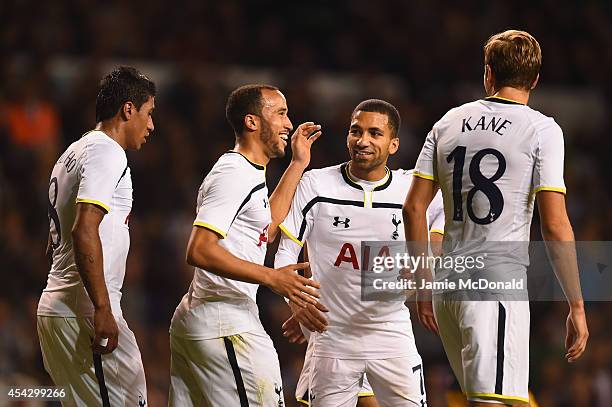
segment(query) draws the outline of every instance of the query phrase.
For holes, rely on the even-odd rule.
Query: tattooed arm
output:
[[[86,290],[94,306],[94,325],[95,337],[93,341],[93,350],[99,353],[110,353],[117,347],[118,329],[111,311],[110,301],[104,277],[102,244],[99,235],[99,226],[105,214],[104,210],[99,206],[88,203],[76,203],[76,216],[72,231],[74,255],[77,268]],[[103,338],[108,338],[107,346],[101,346],[100,343]]]

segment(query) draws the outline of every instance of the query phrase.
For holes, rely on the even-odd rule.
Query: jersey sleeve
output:
[[[231,162],[225,162],[217,164],[205,179],[199,191],[197,213],[196,218],[193,225],[206,228],[215,232],[223,238],[227,237],[232,224],[253,193],[260,189],[265,188],[265,181],[257,180],[252,177],[245,177],[244,171],[238,164]]]
[[[413,174],[414,176],[434,181],[437,180],[435,169],[436,152],[436,129],[435,126],[428,134],[418,158]]]
[[[564,193],[566,192],[563,176],[564,156],[564,147],[563,134],[561,129],[551,118],[546,126],[539,131],[539,136],[535,154],[535,163],[533,177],[533,192],[536,193],[542,191],[554,191]]]
[[[438,190],[428,208],[429,228],[429,233],[435,233],[444,234],[445,217],[444,212],[443,202],[442,195],[440,190]]]
[[[88,146],[79,170],[80,176],[76,202],[90,203],[98,206],[102,208],[108,213],[111,209],[111,203],[113,195],[120,180],[125,174],[127,170],[127,158],[124,151],[118,146],[110,143],[96,143]]]
[[[306,173],[301,179],[296,191],[288,214],[285,219],[279,226],[282,232],[279,247],[275,259],[275,267],[281,267],[290,264],[295,263],[304,244],[310,232],[313,222],[313,214],[312,212],[316,197],[316,193],[311,173]]]

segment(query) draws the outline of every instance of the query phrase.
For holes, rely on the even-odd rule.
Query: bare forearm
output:
[[[53,262],[53,256],[52,239],[50,234],[49,233],[48,240],[45,252],[45,256],[47,260],[49,267],[51,267]]]
[[[97,230],[73,232],[73,240],[74,256],[77,268],[86,290],[93,304],[96,309],[102,309],[110,307],[110,301],[104,277],[103,264],[103,255],[101,242]]]
[[[581,289],[573,231],[568,219],[564,221],[552,224],[543,223],[541,229],[551,261],[553,269],[569,303],[571,308],[583,308],[584,304]]]
[[[208,245],[205,250],[192,250],[188,253],[187,260],[188,264],[208,271],[223,277],[239,281],[257,284],[268,285],[268,274],[271,270],[266,267],[240,259],[229,252],[222,247],[215,243]]]
[[[404,226],[407,246],[408,251],[410,256],[427,256],[427,232],[426,207],[405,205],[403,211]],[[419,267],[415,273],[417,283],[417,287],[421,287],[421,280],[431,281],[433,278],[429,269]],[[419,290],[416,292],[421,296],[428,295],[428,290]]]
[[[269,199],[272,218],[272,222],[269,228],[268,233],[271,242],[274,240],[278,231],[278,225],[284,220],[288,213],[296,190],[305,168],[303,165],[292,161],[286,169],[279,182]]]

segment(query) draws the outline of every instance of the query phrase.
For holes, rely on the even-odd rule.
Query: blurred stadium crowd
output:
[[[508,28],[526,29],[536,36],[544,52],[540,84],[532,98],[534,107],[556,118],[565,132],[567,201],[577,240],[611,240],[612,210],[609,120],[612,104],[612,22],[611,3],[542,1],[520,7],[514,2],[391,1],[293,2],[194,1],[172,6],[161,0],[108,1],[78,0],[39,2],[20,0],[0,3],[0,252],[0,385],[51,384],[42,364],[35,324],[36,305],[49,268],[43,256],[48,230],[46,209],[49,173],[56,159],[66,146],[93,126],[97,80],[116,63],[131,63],[150,75],[160,86],[153,137],[138,154],[128,153],[134,181],[134,205],[131,220],[131,246],[123,297],[123,311],[140,344],[146,371],[150,406],[165,405],[169,379],[168,327],[172,313],[191,281],[192,271],[184,262],[184,253],[195,212],[195,200],[199,183],[221,153],[233,147],[233,135],[224,118],[224,102],[232,88],[246,82],[268,82],[281,87],[287,98],[293,125],[312,120],[323,125],[324,136],[315,144],[311,168],[323,167],[346,159],[345,140],[350,112],[357,102],[374,96],[395,103],[402,115],[401,149],[392,161],[394,167],[412,168],[429,127],[451,107],[481,97],[482,45],[490,34]],[[571,367],[563,360],[565,303],[532,303],[531,386],[540,406],[612,406],[612,350],[610,346],[612,303],[588,304],[591,341],[583,359]],[[281,299],[261,288],[259,298],[261,317],[280,354],[288,407],[294,405],[292,394],[301,366],[304,347],[288,344],[279,331],[289,312]],[[415,321],[416,340],[425,362],[430,407],[445,406],[447,390],[457,389],[438,339],[422,330]],[[268,180],[271,191],[289,158],[269,163]],[[533,222],[534,236],[537,240],[537,219]]]

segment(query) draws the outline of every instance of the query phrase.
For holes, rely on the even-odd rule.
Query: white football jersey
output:
[[[132,185],[131,174],[124,149],[115,141],[102,132],[96,130],[87,133],[69,146],[56,163],[52,171],[49,187],[48,206],[50,229],[53,252],[53,261],[47,283],[38,305],[38,316],[64,316],[68,317],[93,316],[93,305],[85,289],[75,264],[72,238],[71,233],[76,214],[76,202],[83,202],[96,204],[107,212],[99,226],[99,235],[102,244],[104,275],[113,314],[117,316],[121,316],[120,300],[130,242],[128,221],[132,206]]]
[[[265,166],[252,163],[240,153],[229,151],[220,157],[204,180],[199,190],[197,201],[197,215],[193,225],[212,230],[222,237],[219,244],[235,256],[252,263],[263,264],[266,255],[268,230],[271,218],[265,174]],[[231,335],[251,330],[260,324],[256,302],[258,285],[225,278],[211,272],[196,267],[190,288],[177,308],[170,329],[173,334],[190,339],[208,339]]]
[[[547,190],[565,193],[563,173],[564,148],[562,131],[554,120],[525,105],[502,98],[492,97],[462,105],[451,110],[438,121],[428,135],[417,162],[414,175],[437,181],[442,191],[446,216],[445,231],[445,244],[450,243],[451,250],[457,250],[462,241],[528,241],[535,196],[538,191]]]
[[[527,246],[536,192],[544,190],[565,193],[563,174],[564,147],[562,131],[554,120],[520,103],[497,97],[492,97],[462,105],[451,110],[438,121],[428,135],[418,159],[414,175],[437,181],[442,191],[446,219],[443,249],[445,255],[457,257],[482,257],[485,266],[470,272],[470,279],[485,278],[490,280],[509,281],[513,278],[524,279],[529,260]],[[437,280],[467,278],[451,268],[438,268],[435,275]],[[499,292],[504,290],[487,288],[478,291]]]
[[[412,171],[398,170],[388,171],[383,179],[375,183],[358,180],[351,176],[345,164],[310,171],[304,174],[296,191],[289,214],[280,227],[283,233],[275,261],[275,268],[296,262],[303,244],[307,243],[309,261],[313,279],[321,283],[320,300],[330,311],[325,315],[329,320],[328,330],[322,333],[312,332],[311,340],[315,341],[314,356],[340,358],[371,359],[407,356],[417,354],[414,341],[409,311],[401,301],[363,301],[361,295],[361,270],[370,267],[361,263],[369,261],[361,257],[361,241],[396,241],[404,249],[404,229],[402,223],[402,206],[412,179]]]

